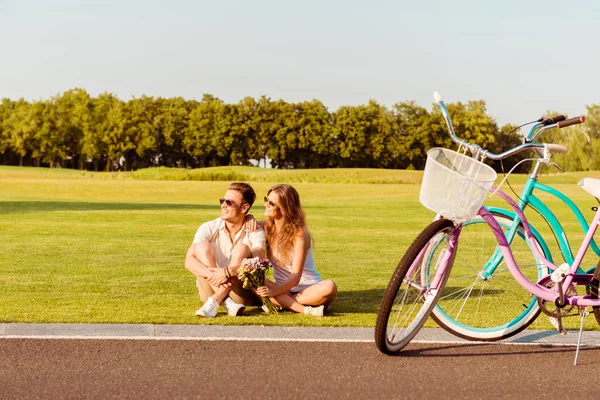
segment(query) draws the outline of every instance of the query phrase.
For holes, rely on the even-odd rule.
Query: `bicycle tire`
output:
[[[519,285],[507,268],[503,256],[498,267],[490,277],[484,278],[481,269],[495,252],[497,247],[497,241],[487,223],[480,217],[476,217],[463,224],[453,270],[445,289],[430,316],[445,330],[463,339],[481,341],[496,341],[510,337],[527,328],[541,313],[536,297]],[[511,244],[511,249],[522,272],[531,280],[535,282],[548,273],[548,268],[538,260],[525,240],[524,227],[520,225]],[[512,224],[513,219],[499,213],[491,212],[505,232]],[[537,248],[542,250],[539,237],[535,237]],[[550,258],[546,251],[541,251],[546,258]],[[477,237],[480,230],[484,238]]]
[[[597,299],[598,297],[600,282],[600,261],[599,261],[594,271],[592,280],[591,285],[590,293],[591,297]],[[594,317],[600,326],[600,307],[594,305],[593,310]]]
[[[410,246],[398,264],[386,289],[378,314],[375,329],[375,342],[378,349],[385,354],[394,354],[400,351],[414,338],[429,316],[440,294],[450,272],[454,252],[447,258],[450,264],[441,280],[437,291],[430,291],[429,278],[434,279],[435,271],[428,270],[431,274],[426,276],[420,263],[423,259],[424,250],[433,239],[435,243],[439,243],[443,238],[448,238],[455,227],[452,221],[446,220],[439,220],[433,222],[420,233]],[[439,259],[448,254],[440,252]],[[405,280],[407,273],[410,273],[409,279]],[[406,310],[404,306],[406,301],[407,305]]]

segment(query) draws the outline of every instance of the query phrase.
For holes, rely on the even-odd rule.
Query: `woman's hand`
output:
[[[258,227],[258,225],[257,221],[253,215],[252,214],[248,214],[245,219],[245,224],[244,229],[248,232],[253,232],[257,231]]]
[[[258,288],[255,291],[256,294],[261,297],[271,297],[271,293],[270,289],[266,286],[262,286]]]

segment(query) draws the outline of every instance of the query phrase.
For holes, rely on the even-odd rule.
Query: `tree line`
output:
[[[371,99],[367,105],[343,106],[331,113],[319,100],[291,103],[262,96],[258,100],[248,96],[235,104],[229,104],[211,95],[205,94],[200,101],[182,99],[141,96],[124,102],[112,93],[104,93],[92,98],[84,89],[75,88],[46,100],[34,101],[3,99],[0,104],[0,163],[7,165],[45,166],[97,170],[129,170],[158,166],[196,168],[208,166],[266,164],[267,159],[274,168],[329,168],[344,167],[367,168],[424,169],[427,150],[437,146],[453,148],[441,113],[435,104],[430,112],[412,101],[398,103],[388,108]],[[520,137],[513,133],[517,127],[510,124],[501,127],[487,114],[485,100],[447,104],[457,135],[496,153],[520,143]],[[569,154],[558,161],[565,170],[600,169],[600,105],[587,106],[587,121],[585,125],[553,132],[546,140],[571,146]],[[515,158],[504,165],[515,163]]]

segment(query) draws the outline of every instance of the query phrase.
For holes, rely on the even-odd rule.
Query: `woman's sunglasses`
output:
[[[265,205],[271,207],[279,208],[279,206],[271,201],[265,196],[264,199]]]

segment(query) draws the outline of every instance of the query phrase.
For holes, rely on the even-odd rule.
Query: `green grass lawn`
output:
[[[184,257],[199,224],[219,216],[218,198],[224,194],[228,181],[148,180],[150,174],[142,177],[126,173],[94,173],[70,170],[0,167],[0,322],[132,323],[296,325],[373,327],[384,289],[399,259],[415,237],[431,220],[434,214],[420,205],[418,199],[421,171],[345,170],[278,171],[246,167],[228,169],[231,173],[248,177],[259,196],[252,212],[261,220],[263,207],[262,197],[274,182],[291,182],[300,192],[314,242],[314,254],[320,274],[337,282],[340,293],[326,318],[320,319],[286,312],[276,316],[263,315],[258,308],[250,308],[242,318],[227,317],[222,311],[216,319],[197,319],[193,314],[200,305],[192,276],[184,267]],[[573,184],[584,174],[549,175],[542,180],[573,196],[590,221],[595,200]],[[569,211],[561,209],[559,216],[568,232],[573,232],[571,243],[575,248],[583,237]],[[541,317],[534,327],[549,330],[547,318]],[[515,175],[513,187],[520,190],[524,177]],[[577,320],[567,320],[567,327],[577,327]],[[589,329],[594,326],[593,318],[588,318]],[[495,198],[489,204],[503,204]],[[543,223],[532,217],[538,227]],[[589,263],[596,264],[591,255]]]

